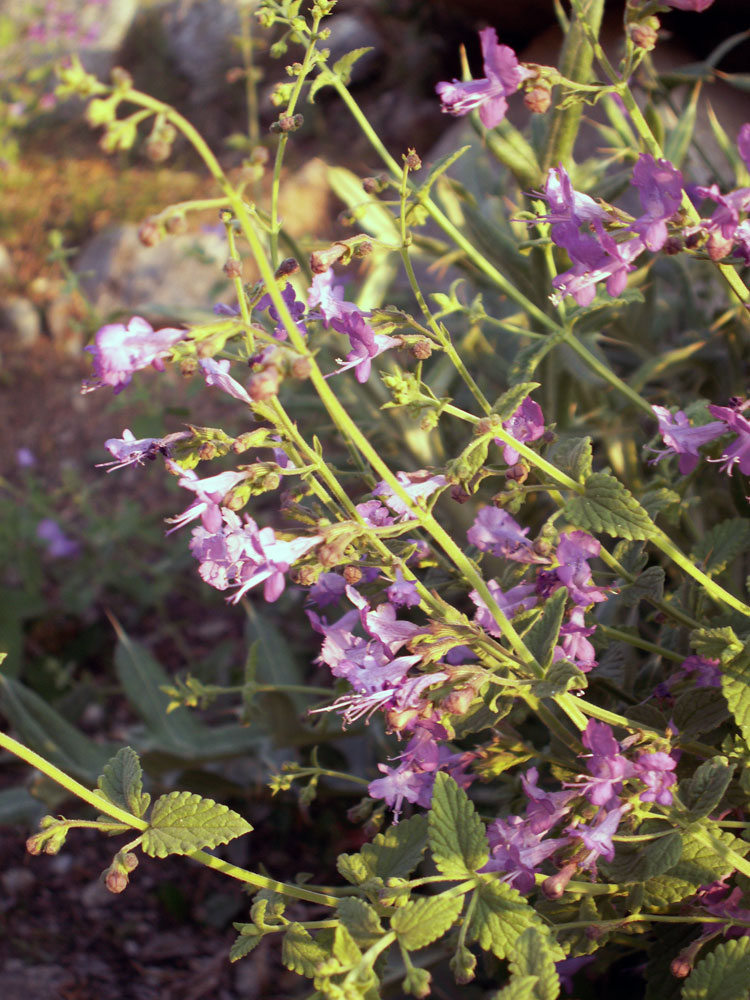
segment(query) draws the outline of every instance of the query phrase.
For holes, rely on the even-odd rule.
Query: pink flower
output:
[[[97,332],[94,345],[85,348],[94,355],[94,370],[98,379],[97,383],[85,383],[81,391],[88,392],[105,385],[111,386],[117,394],[131,381],[132,373],[151,365],[158,370],[165,370],[162,359],[168,355],[172,346],[187,335],[187,331],[170,328],[155,331],[145,319],[135,316],[126,326],[122,324],[110,324],[103,327]]]
[[[692,426],[686,414],[680,410],[673,414],[663,406],[651,406],[659,423],[659,432],[666,447],[663,451],[655,452],[656,456],[650,463],[655,464],[669,454],[676,454],[680,456],[679,470],[681,475],[689,474],[697,465],[700,455],[698,448],[726,432],[726,428],[721,422],[715,421],[701,426]]]
[[[714,0],[661,0],[659,1],[679,10],[695,12],[703,12],[713,4]]]

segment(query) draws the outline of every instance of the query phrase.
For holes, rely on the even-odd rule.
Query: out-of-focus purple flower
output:
[[[305,303],[297,299],[294,288],[290,282],[281,291],[281,296],[288,308],[297,328],[303,336],[307,336],[307,329],[305,324],[301,319],[305,312]],[[269,316],[277,324],[274,330],[274,337],[281,341],[286,340],[288,336],[288,331],[280,319],[279,313],[273,303],[269,294],[265,294],[258,302],[255,308],[261,311],[268,309]]]
[[[144,318],[136,316],[131,319],[127,325],[119,324],[104,325],[97,333],[94,344],[85,349],[93,354],[96,383],[83,383],[82,392],[88,392],[105,385],[111,386],[117,394],[129,383],[134,372],[152,365],[158,370],[164,370],[162,359],[168,355],[172,346],[187,335],[187,331],[170,328],[155,331]]]
[[[724,451],[718,459],[709,459],[709,461],[722,462],[721,471],[731,475],[735,465],[739,466],[740,471],[744,475],[750,474],[750,422],[738,410],[731,407],[725,407],[709,405],[709,412],[723,422],[729,430],[735,432],[738,436]]]
[[[703,12],[713,4],[714,0],[660,0],[658,1],[679,10],[695,12]]]
[[[606,861],[610,862],[614,859],[615,850],[612,838],[616,833],[624,811],[620,808],[614,808],[606,812],[599,810],[596,823],[592,826],[581,825],[568,827],[566,831],[572,836],[580,839],[590,852],[580,865],[593,873],[596,869],[596,862],[599,857],[604,857]]]
[[[741,257],[746,266],[750,266],[750,220],[745,220],[738,225],[734,235],[735,244],[734,249],[735,256]]]
[[[739,905],[743,897],[742,889],[738,887],[731,888],[724,883],[727,876],[722,879],[701,887],[694,898],[694,902],[700,903],[705,910],[713,916],[725,919],[727,923],[724,929],[724,936],[732,938],[750,935],[750,927],[741,925],[750,922],[750,910],[744,908]],[[717,926],[714,922],[702,924],[702,931],[705,936],[712,935],[716,932]]]
[[[470,82],[462,82],[455,79],[450,82],[441,82],[436,85],[436,90],[441,100],[441,111],[456,116],[462,116],[478,108],[480,120],[488,128],[495,128],[506,115],[508,106],[506,98],[517,90],[523,80],[534,74],[519,65],[515,52],[509,47],[498,43],[497,34],[494,28],[488,27],[479,33],[483,58],[484,77]]]
[[[493,598],[505,616],[510,620],[521,611],[534,607],[538,600],[533,583],[517,585],[504,593],[496,581],[490,580],[487,585]],[[472,590],[469,596],[478,609],[473,620],[490,634],[500,638],[501,634],[500,630],[481,595],[476,590]]]
[[[216,386],[229,395],[251,406],[252,401],[249,395],[242,385],[229,374],[230,363],[227,359],[218,361],[211,358],[199,360],[199,365],[208,386]]]
[[[663,247],[668,235],[666,223],[674,214],[680,206],[682,197],[683,179],[681,172],[668,160],[661,158],[657,160],[650,154],[641,154],[636,163],[631,180],[632,184],[638,188],[642,204],[645,211],[631,226],[632,231],[641,236],[648,250],[657,251]]]
[[[19,467],[28,469],[33,467],[38,463],[34,454],[28,447],[21,447],[16,450],[16,460]]]
[[[750,171],[750,122],[742,125],[738,133],[737,142],[738,150],[743,161]]]
[[[308,600],[321,608],[338,602],[343,595],[346,588],[346,581],[340,574],[329,572],[323,572],[308,593]]]
[[[538,769],[532,766],[521,778],[522,786],[528,801],[526,812],[526,823],[533,834],[542,834],[548,831],[560,821],[570,810],[570,802],[579,796],[579,789],[565,789],[554,792],[549,792],[538,787]]]
[[[396,607],[411,607],[419,605],[420,599],[417,589],[416,584],[414,580],[405,580],[401,570],[397,567],[394,582],[387,588],[386,593],[389,602]]]
[[[545,432],[544,418],[540,405],[527,396],[507,421],[503,421],[503,429],[518,441],[523,443],[532,442],[539,439]],[[505,444],[500,438],[495,438],[495,444],[503,447],[503,458],[506,464],[513,465],[519,460],[520,455],[512,446]]]
[[[699,426],[692,426],[684,411],[680,410],[673,414],[664,407],[654,405],[652,408],[658,420],[659,431],[666,448],[656,453],[650,464],[656,464],[668,455],[675,454],[680,456],[679,468],[680,474],[685,475],[693,471],[700,457],[699,448],[728,430],[723,423],[715,421]]]
[[[530,528],[521,528],[512,516],[502,509],[486,506],[479,511],[472,526],[467,532],[468,541],[482,551],[490,551],[496,556],[523,563],[541,563],[548,562],[548,558],[537,555],[530,540],[526,536]]]
[[[677,777],[673,772],[677,762],[672,756],[663,752],[641,753],[633,762],[633,774],[647,785],[647,790],[641,793],[639,797],[642,802],[656,802],[665,806],[671,805],[673,797],[670,788],[677,783]]]
[[[401,346],[401,339],[375,333],[366,322],[362,313],[356,310],[342,313],[331,321],[331,325],[339,332],[348,335],[352,349],[346,356],[345,360],[337,359],[340,366],[332,375],[354,368],[357,381],[363,383],[367,381],[371,372],[372,359],[389,349]]]
[[[587,759],[587,767],[591,778],[584,781],[581,791],[593,805],[608,807],[617,802],[617,795],[621,791],[623,780],[633,775],[633,765],[620,752],[620,747],[609,725],[590,719],[581,739],[584,746],[592,752]]]
[[[710,220],[702,224],[709,233],[719,233],[722,239],[727,241],[734,240],[739,223],[739,213],[750,210],[750,188],[741,188],[723,195],[715,183],[709,187],[694,187],[693,192],[697,197],[714,201],[718,205]]]
[[[63,531],[56,520],[49,518],[43,518],[36,526],[36,536],[45,546],[47,556],[53,559],[74,557],[80,553],[80,544],[67,536]]]
[[[236,317],[241,314],[239,307],[220,302],[213,305],[213,312],[215,315]],[[223,234],[224,229],[223,225],[221,225],[222,232]]]
[[[426,469],[409,473],[398,471],[396,477],[402,488],[409,498],[417,504],[448,484],[445,475],[431,475]],[[372,491],[373,496],[381,498],[384,504],[402,521],[413,519],[413,515],[404,501],[394,493],[393,489],[385,481],[380,481]]]
[[[560,633],[562,640],[560,645],[555,647],[553,661],[564,659],[571,662],[584,672],[588,672],[598,665],[593,645],[589,642],[587,637],[593,634],[596,630],[595,626],[585,626],[584,611],[582,607],[575,607],[571,610],[568,620],[561,626]]]
[[[572,994],[574,990],[573,981],[573,976],[581,969],[595,960],[595,956],[591,955],[586,955],[578,957],[566,959],[555,963],[555,967],[560,978],[561,987],[568,995]]]
[[[248,471],[229,471],[201,480],[193,470],[184,470],[175,463],[167,462],[174,472],[179,475],[178,485],[195,493],[196,499],[187,509],[177,516],[165,520],[174,526],[167,534],[177,530],[200,516],[202,525],[207,531],[215,533],[221,530],[222,522],[221,503],[229,492],[239,483],[247,479],[250,474]]]
[[[685,659],[681,664],[680,671],[683,676],[690,676],[694,681],[696,687],[721,687],[721,679],[722,675],[719,665],[719,660],[705,658],[701,656],[694,655]]]

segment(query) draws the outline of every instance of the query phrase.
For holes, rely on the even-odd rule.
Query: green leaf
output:
[[[560,981],[555,965],[555,959],[547,937],[543,935],[534,927],[528,927],[516,940],[509,962],[510,971],[515,977],[534,976],[538,979],[533,994],[535,1000],[556,1000],[560,992]]]
[[[533,927],[548,940],[548,946],[555,962],[564,959],[564,952],[550,936],[542,919],[522,895],[504,882],[482,880],[476,891],[476,903],[467,934],[468,941],[477,941],[483,950],[490,951],[500,959],[510,958],[520,935],[529,927]]]
[[[551,666],[555,647],[558,642],[559,634],[563,619],[568,592],[566,587],[559,587],[545,602],[542,610],[523,637],[526,645],[534,657],[546,672]]]
[[[676,166],[681,166],[687,153],[692,139],[695,126],[699,95],[701,90],[701,83],[697,82],[695,86],[690,99],[681,114],[676,126],[670,129],[664,148],[664,156]]]
[[[730,717],[725,697],[718,688],[697,688],[691,683],[690,688],[682,692],[676,697],[672,711],[672,716],[682,738],[693,739],[716,728],[726,722]]]
[[[682,993],[683,1000],[747,1000],[750,981],[750,938],[743,937],[720,943],[711,953],[698,963],[686,981]]]
[[[312,103],[316,93],[323,87],[332,84],[336,76],[346,85],[350,82],[351,71],[356,61],[363,55],[372,50],[371,46],[355,49],[338,59],[331,68],[325,67],[321,69],[319,73],[312,82],[308,95],[308,101]]]
[[[691,558],[707,576],[712,576],[719,573],[739,555],[750,548],[750,522],[744,518],[734,518],[717,524],[703,535],[691,554]]]
[[[245,819],[225,806],[187,791],[177,791],[162,796],[154,803],[149,820],[149,829],[144,833],[141,846],[145,854],[155,857],[165,857],[170,854],[187,854],[203,848],[211,848],[228,842],[251,831],[252,827]]]
[[[711,659],[718,659],[724,662],[729,660],[743,649],[743,645],[740,641],[731,627],[709,628],[693,630],[690,634],[690,644],[696,654]]]
[[[442,874],[460,879],[473,874],[488,861],[489,849],[484,826],[467,794],[453,779],[443,772],[439,772],[436,776],[431,807],[428,818],[429,842],[435,864]]]
[[[345,925],[339,923],[335,928],[333,944],[333,955],[341,964],[343,968],[349,969],[358,963],[362,956],[362,952]]]
[[[514,976],[507,985],[493,996],[492,1000],[535,1000],[538,977],[533,975],[526,975],[522,976]]]
[[[427,998],[430,994],[431,974],[427,969],[423,969],[419,967],[411,966],[407,971],[402,983],[402,988],[404,992],[417,998]]]
[[[428,196],[431,188],[435,181],[472,147],[471,145],[465,145],[450,153],[440,158],[435,162],[431,166],[427,177],[423,180],[415,194],[418,199],[422,199]]]
[[[582,484],[591,475],[593,458],[592,441],[589,436],[581,438],[562,438],[550,449],[549,460],[559,469]]]
[[[361,949],[366,950],[380,939],[384,932],[382,925],[375,908],[363,900],[353,897],[344,897],[338,902],[337,911],[341,922],[347,929],[356,943]]]
[[[531,689],[538,698],[553,698],[568,691],[586,689],[588,682],[586,674],[572,662],[563,659],[551,664],[543,679],[532,681]]]
[[[636,884],[665,873],[674,867],[680,860],[682,853],[682,836],[676,829],[655,840],[634,844],[618,844],[614,859],[610,862],[601,862],[601,870],[606,872],[606,879],[619,884]]]
[[[635,607],[642,599],[661,600],[664,594],[665,572],[661,566],[651,566],[644,570],[633,583],[622,588],[621,593],[622,603],[627,607]]]
[[[349,854],[343,853],[337,857],[337,869],[340,875],[353,885],[360,885],[369,880],[374,875],[361,855],[362,854]]]
[[[613,553],[614,557],[622,566],[625,571],[636,576],[642,572],[648,561],[648,556],[644,551],[644,541],[619,541],[615,547]]]
[[[730,710],[746,744],[750,749],[750,644],[722,667],[721,687]]]
[[[631,493],[616,479],[608,473],[593,473],[585,482],[585,495],[572,497],[564,506],[563,512],[567,520],[577,527],[596,532],[604,532],[614,537],[620,537],[632,540],[647,540],[658,532],[646,512]]]
[[[150,803],[150,795],[142,791],[142,771],[138,755],[129,747],[124,747],[106,764],[97,782],[97,787],[111,803],[139,817],[144,815]]]
[[[391,919],[391,928],[398,936],[400,943],[408,950],[418,950],[441,938],[457,921],[464,904],[464,896],[448,897],[438,895],[409,902],[397,911]]]
[[[519,350],[512,363],[508,372],[508,381],[512,385],[528,381],[534,374],[539,365],[557,342],[554,337],[550,336],[542,341],[536,340],[530,345]]]
[[[289,927],[284,937],[282,948],[282,963],[290,970],[309,978],[313,978],[317,966],[330,957],[330,952],[311,936],[307,930],[298,923],[293,923]]]
[[[263,937],[263,935],[253,923],[246,924],[234,924],[235,928],[241,931],[231,946],[229,957],[231,962],[235,962],[246,956],[259,944]]]
[[[658,912],[695,894],[699,887],[721,879],[734,870],[734,864],[710,845],[705,845],[687,831],[683,832],[683,848],[680,860],[664,874],[648,879],[644,884],[644,910]],[[750,845],[741,841],[724,831],[717,831],[712,823],[710,829],[712,836],[724,846],[744,856],[750,849]]]
[[[427,818],[422,814],[418,814],[389,828],[385,833],[378,834],[370,844],[365,844],[361,851],[361,857],[370,876],[376,876],[385,880],[392,877],[405,878],[409,876],[421,861],[427,842]]]
[[[679,786],[679,797],[689,812],[688,819],[692,821],[709,815],[718,806],[728,787],[734,772],[734,765],[729,765],[725,757],[717,756],[702,763],[690,779],[682,781]]]
[[[492,411],[504,421],[508,419],[518,408],[534,389],[538,388],[541,383],[535,382],[523,382],[514,384],[495,401],[492,407]]]

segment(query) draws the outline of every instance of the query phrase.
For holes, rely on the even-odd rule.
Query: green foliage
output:
[[[397,910],[391,920],[391,929],[396,932],[399,942],[408,950],[419,950],[439,939],[454,925],[463,908],[464,900],[463,896],[450,897],[441,895],[407,902],[403,907]]]
[[[585,482],[585,494],[568,499],[563,510],[566,519],[576,527],[596,532],[604,532],[614,537],[636,540],[653,538],[657,530],[646,512],[631,493],[616,479],[608,473],[592,473]]]
[[[708,955],[700,961],[685,982],[682,992],[682,1000],[746,1000],[750,978],[750,938],[742,937],[730,941],[722,942]]]
[[[477,941],[483,950],[490,951],[499,959],[512,958],[519,937],[529,928],[535,929],[544,943],[538,946],[546,949],[544,954],[552,957],[552,961],[561,961],[564,955],[541,918],[521,894],[505,883],[497,880],[490,881],[484,876],[476,890],[476,904],[473,911],[468,931],[468,940]]]
[[[524,640],[529,650],[545,671],[551,670],[555,646],[557,645],[565,611],[568,594],[567,587],[560,587],[545,603],[540,613],[524,636]]]
[[[695,820],[707,816],[717,808],[723,797],[733,776],[734,766],[728,765],[727,758],[718,756],[701,764],[691,778],[680,783],[679,793],[682,801],[688,810],[689,820]]]
[[[469,877],[486,863],[489,851],[484,827],[465,791],[449,776],[441,772],[436,775],[432,804],[429,815],[429,844],[434,862],[441,874],[458,879]]]
[[[557,950],[552,948],[548,939],[531,925],[516,940],[512,954],[509,959],[509,968],[514,977],[529,977],[534,976],[537,980],[533,995],[535,1000],[556,1000],[560,992],[560,981],[555,965]]]
[[[165,857],[170,854],[187,854],[206,847],[211,848],[228,842],[251,831],[252,827],[245,819],[224,805],[186,791],[169,793],[161,796],[155,801],[149,819],[149,828],[143,835],[142,848],[145,853],[154,857]]]
[[[106,764],[97,782],[98,789],[111,803],[141,818],[145,815],[151,800],[150,794],[142,792],[142,768],[137,754],[129,747],[124,747]]]

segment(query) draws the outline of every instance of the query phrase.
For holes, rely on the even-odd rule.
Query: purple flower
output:
[[[447,478],[443,475],[432,475],[426,470],[419,470],[414,472],[408,473],[401,471],[396,474],[397,479],[406,495],[416,504],[427,498],[447,484]],[[381,480],[371,492],[374,497],[382,498],[383,503],[397,516],[399,521],[413,520],[414,516],[410,509],[402,499],[395,494],[391,486]]]
[[[685,659],[681,664],[680,671],[683,676],[687,675],[693,678],[696,687],[721,687],[721,671],[719,667],[719,660],[705,658],[701,656],[694,655]]]
[[[402,342],[400,338],[394,338],[374,332],[365,321],[363,314],[358,311],[342,312],[338,317],[332,319],[331,324],[337,331],[348,336],[352,349],[347,355],[345,360],[337,359],[340,365],[332,374],[339,374],[354,367],[357,381],[363,383],[369,379],[372,359],[390,348],[400,346]]]
[[[387,588],[386,593],[389,602],[396,607],[411,607],[419,605],[420,600],[415,581],[404,579],[401,569],[397,568],[395,575],[395,581]]]
[[[639,236],[619,243],[603,229],[600,222],[596,219],[594,226],[596,237],[588,236],[584,254],[577,255],[572,250],[568,250],[574,262],[572,268],[556,276],[552,282],[559,294],[553,298],[557,301],[570,294],[579,306],[589,306],[596,295],[596,284],[606,280],[606,289],[609,295],[616,297],[624,290],[627,280],[627,274],[636,267],[633,262],[644,249],[644,242]],[[593,240],[599,245],[599,256],[593,260]]]
[[[132,373],[151,365],[158,370],[164,370],[162,359],[168,355],[172,346],[187,335],[187,331],[170,328],[155,331],[144,318],[136,316],[126,326],[122,324],[110,324],[100,328],[96,335],[94,345],[85,348],[94,355],[94,371],[99,381],[83,385],[82,392],[88,392],[105,385],[112,386],[117,394],[131,381]]]
[[[595,221],[609,218],[609,213],[589,196],[574,190],[570,177],[561,164],[558,168],[551,168],[547,176],[544,193],[540,196],[549,204],[550,212],[537,221],[551,223],[550,237],[555,244],[567,250],[572,258],[596,260],[600,253],[599,245],[590,234],[590,227]],[[582,226],[585,230],[584,234],[580,232]]]
[[[624,780],[633,775],[633,764],[620,754],[620,747],[613,735],[609,725],[590,719],[582,736],[582,744],[592,752],[587,761],[587,766],[591,779],[585,781],[581,790],[591,803],[598,806],[607,806],[616,802]]]
[[[587,638],[595,632],[595,626],[587,627],[585,623],[583,607],[576,607],[571,610],[568,621],[561,626],[560,633],[562,640],[560,645],[555,647],[553,662],[558,660],[565,659],[571,662],[584,672],[588,672],[597,666],[596,654],[594,648]]]
[[[666,448],[655,453],[656,457],[651,460],[651,464],[656,464],[668,455],[677,453],[680,457],[679,468],[680,474],[685,475],[693,471],[698,462],[700,456],[698,448],[726,432],[726,428],[721,422],[712,422],[699,426],[692,426],[686,414],[681,410],[673,414],[663,406],[651,406],[658,420],[659,431]]]
[[[639,797],[642,802],[656,802],[665,806],[671,805],[673,797],[669,789],[677,783],[677,776],[672,773],[677,763],[673,757],[663,752],[641,753],[633,763],[633,774],[647,785],[647,790],[641,793]]]
[[[538,787],[538,769],[532,766],[521,778],[522,787],[528,800],[526,812],[526,821],[530,830],[535,834],[541,834],[548,831],[560,821],[570,810],[570,802],[580,794],[577,789],[548,792]]]
[[[545,433],[544,418],[540,405],[527,396],[507,421],[503,421],[503,429],[518,441],[523,443],[536,441]],[[507,465],[514,465],[519,459],[519,453],[511,446],[502,442],[500,438],[495,438],[495,443],[503,448],[503,458]]]
[[[338,602],[343,595],[346,588],[346,582],[340,574],[329,572],[323,572],[308,593],[308,600],[320,607],[324,607]]]
[[[309,309],[319,308],[325,326],[328,327],[333,319],[338,319],[350,313],[359,311],[356,305],[344,300],[344,285],[334,285],[335,277],[332,268],[324,272],[315,274],[308,294],[308,305]]]
[[[15,454],[17,463],[19,467],[27,469],[32,468],[37,464],[37,460],[33,452],[28,447],[21,447],[17,449]]]
[[[737,139],[737,144],[740,155],[748,170],[750,170],[750,122],[742,125],[739,131]]]
[[[496,871],[505,873],[503,880],[522,893],[528,893],[535,887],[535,870],[557,850],[569,842],[569,837],[543,839],[543,833],[533,831],[525,819],[515,814],[503,819],[498,819],[488,825],[487,832],[491,852],[490,859],[481,871],[485,872]]]
[[[305,303],[297,299],[294,288],[290,282],[281,291],[281,295],[298,329],[303,336],[307,336],[307,329],[301,318],[305,312]],[[274,337],[281,341],[286,340],[288,336],[288,331],[281,320],[278,312],[271,299],[270,294],[265,294],[258,302],[255,308],[261,311],[268,309],[269,316],[277,324],[274,330]]]
[[[50,518],[44,518],[36,526],[36,537],[45,544],[47,556],[52,559],[73,557],[80,553],[80,545],[64,533],[57,521]]]
[[[741,188],[722,196],[717,184],[713,184],[709,187],[696,187],[693,193],[699,197],[714,201],[718,206],[709,221],[702,224],[709,233],[718,233],[723,240],[734,240],[739,223],[739,213],[750,209],[750,188]]]
[[[530,540],[526,536],[530,528],[521,528],[511,515],[502,509],[486,506],[479,511],[472,526],[467,532],[468,541],[482,551],[490,551],[496,556],[523,563],[537,563],[548,562],[546,558],[537,555]]]
[[[596,867],[596,861],[599,856],[604,857],[606,861],[611,862],[614,857],[615,851],[612,839],[616,832],[623,814],[622,808],[615,808],[607,812],[599,811],[596,824],[592,826],[579,825],[574,827],[568,827],[567,831],[572,836],[580,838],[589,853],[582,863],[583,867],[594,873]]]
[[[441,111],[456,116],[462,116],[478,108],[480,120],[488,128],[495,128],[505,116],[508,108],[506,97],[516,91],[523,80],[534,74],[519,65],[516,55],[509,46],[499,45],[495,28],[488,27],[479,33],[483,58],[484,77],[470,82],[462,82],[455,79],[451,82],[441,82],[436,85],[436,90],[441,100]]]
[[[493,598],[505,616],[510,620],[521,611],[534,607],[538,600],[533,583],[517,585],[504,593],[500,587],[494,580],[490,580],[487,585]],[[476,590],[472,590],[469,596],[478,609],[473,620],[492,635],[501,638],[501,633],[499,627],[495,621],[484,600]]]
[[[737,433],[737,437],[732,444],[726,447],[719,459],[708,459],[711,461],[724,462],[720,470],[731,475],[734,465],[738,465],[742,475],[750,475],[750,422],[737,410],[730,407],[711,405],[708,408],[710,413],[725,423],[728,429]]]
[[[175,463],[167,461],[170,468],[179,476],[178,485],[195,493],[197,499],[181,514],[165,520],[175,526],[167,534],[177,530],[200,516],[204,529],[214,533],[221,530],[222,522],[221,504],[228,493],[239,483],[247,479],[250,474],[248,471],[229,471],[201,480],[193,470],[184,470]]]
[[[98,464],[97,467],[108,467],[108,473],[129,465],[142,465],[146,461],[153,461],[160,453],[168,458],[171,444],[179,440],[183,440],[190,437],[190,432],[177,432],[160,439],[136,439],[129,429],[124,429],[122,439],[107,439],[103,446],[113,455],[114,461]]]
[[[667,222],[679,208],[682,198],[683,178],[681,173],[669,160],[661,158],[657,160],[649,154],[640,154],[630,182],[638,188],[642,204],[645,211],[631,226],[632,231],[641,236],[648,250],[659,251],[667,240]]]
[[[542,571],[537,577],[537,593],[547,597],[561,586],[567,586],[570,600],[577,605],[584,607],[608,600],[606,590],[594,586],[588,560],[599,555],[601,547],[599,541],[580,529],[561,534],[555,554],[559,564],[553,571]]]
[[[713,4],[714,0],[660,0],[660,2],[679,10],[695,12],[703,12]]]
[[[387,806],[393,810],[393,823],[397,825],[402,809],[404,800],[427,807],[431,800],[432,787],[434,783],[434,772],[414,772],[406,761],[394,768],[378,763],[378,769],[386,776],[368,783],[368,794],[375,799],[384,799]]]
[[[249,395],[242,385],[229,374],[230,364],[228,360],[217,361],[210,358],[199,360],[199,365],[208,386],[216,386],[226,393],[248,405],[252,405],[252,401]]]

